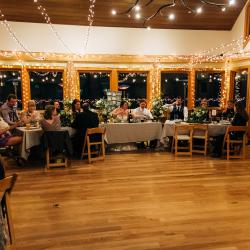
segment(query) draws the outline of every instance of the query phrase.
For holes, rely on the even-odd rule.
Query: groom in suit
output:
[[[88,128],[94,128],[99,126],[99,121],[98,116],[96,113],[89,110],[89,105],[88,103],[84,103],[83,106],[83,112],[79,113],[76,117],[72,124],[72,127],[76,129],[76,133],[72,140],[74,149],[74,151],[78,157],[81,154],[84,141],[85,137],[86,131]]]

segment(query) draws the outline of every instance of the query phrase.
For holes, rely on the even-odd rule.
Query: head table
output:
[[[158,139],[160,139],[162,134],[162,124],[159,122],[153,122],[149,121],[151,122],[131,123],[114,123],[100,124],[100,127],[105,127],[106,131],[105,140],[107,144],[117,144],[121,143],[140,142],[153,140]]]

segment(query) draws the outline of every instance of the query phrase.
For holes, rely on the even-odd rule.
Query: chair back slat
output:
[[[106,128],[96,127],[98,128],[88,128],[86,132],[86,135],[99,134],[105,134]]]
[[[10,194],[13,188],[17,178],[17,174],[13,174],[13,176],[7,177],[1,180],[0,181],[0,193],[1,201],[6,192],[8,192]]]

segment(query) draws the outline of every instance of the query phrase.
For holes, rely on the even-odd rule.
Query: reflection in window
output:
[[[46,105],[51,104],[56,100],[59,101],[59,102],[62,107],[63,97],[63,83],[62,72],[50,71],[30,71],[29,73],[30,77],[30,81],[31,99],[35,100],[37,105],[37,109],[44,109]]]
[[[121,91],[122,91],[122,98],[137,99],[146,99],[147,79],[147,73],[124,73],[120,72],[118,76],[118,90]]]
[[[213,107],[220,107],[221,89],[222,74],[220,73],[212,73],[200,72],[196,74],[196,80],[195,87],[196,85],[195,96],[195,107],[200,106],[200,103],[201,99],[206,98],[208,101],[208,106]]]
[[[14,94],[17,96],[18,100],[18,108],[21,109],[22,107],[22,103],[21,79],[21,71],[17,70],[3,70],[5,71],[0,71],[0,102],[1,104],[5,102],[6,101],[9,94]]]
[[[188,74],[186,73],[173,73],[163,72],[161,75],[161,96],[166,101],[164,102],[169,104],[174,102],[176,97],[181,96],[184,101],[185,99],[185,106],[187,105],[188,85]]]
[[[106,72],[86,72],[84,73],[80,73],[80,97],[83,101],[84,100],[88,99],[91,100],[103,98],[106,96],[106,91],[111,88],[110,87],[110,73]]]
[[[237,100],[242,100],[246,105],[246,98],[247,86],[248,72],[245,70],[241,70],[243,71],[238,72],[235,74],[234,87],[234,99]]]

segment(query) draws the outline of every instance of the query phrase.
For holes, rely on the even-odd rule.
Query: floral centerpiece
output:
[[[71,126],[72,121],[73,123],[72,108],[72,100],[66,100],[63,102],[64,106],[64,111],[63,109],[60,113],[60,117],[61,125],[63,127]]]
[[[208,110],[200,108],[197,109],[191,113],[189,117],[187,122],[194,123],[201,123],[206,122],[208,113]]]
[[[152,107],[151,111],[154,118],[158,120],[164,117],[165,117],[163,105],[163,102],[161,98],[154,98],[152,102]]]
[[[106,122],[110,119],[111,115],[111,113],[114,109],[118,107],[118,105],[110,102],[105,99],[99,99],[94,103],[94,107],[98,110],[97,111],[99,118],[100,122]]]

